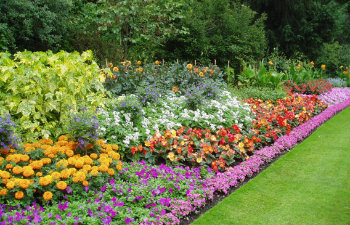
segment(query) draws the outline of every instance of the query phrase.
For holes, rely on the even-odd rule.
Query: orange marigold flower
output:
[[[24,166],[23,169],[23,176],[28,177],[33,175],[34,173],[34,171],[31,166]]]
[[[156,65],[159,65],[160,63],[157,59],[155,62]]]
[[[97,176],[99,172],[97,171],[99,170],[93,170],[90,172],[91,176]]]
[[[173,92],[176,92],[174,93],[178,92],[178,88],[179,87],[175,86],[172,88]]]
[[[85,180],[82,182],[83,186],[88,186],[89,184],[89,182]]]
[[[18,199],[18,200],[23,198],[24,197],[24,193],[21,191],[17,191],[15,194],[15,198]]]
[[[27,155],[22,154],[20,157],[21,161],[26,162],[31,158]]]
[[[66,169],[65,169],[60,172],[61,176],[61,178],[66,179],[71,175],[71,174],[70,170]]]
[[[7,181],[6,188],[9,189],[13,189],[15,186],[15,182],[11,181],[9,181],[8,183]]]
[[[52,173],[51,176],[55,179],[59,180],[61,178],[61,174],[58,172],[56,171]]]
[[[24,189],[26,189],[30,186],[31,182],[32,181],[25,179],[23,179],[19,182],[19,186]]]
[[[114,169],[110,168],[107,170],[107,171],[110,176],[113,176],[115,173]]]
[[[112,145],[112,149],[115,150],[119,150],[119,146],[117,144],[113,144],[115,145]]]
[[[76,168],[82,168],[84,165],[84,159],[81,158],[77,160],[76,161],[74,165]]]
[[[59,181],[56,185],[56,187],[60,190],[65,190],[67,187],[67,183],[64,181]]]
[[[72,150],[68,150],[64,153],[69,157],[72,157],[74,155],[74,151]]]
[[[99,168],[99,171],[104,172],[106,172],[108,169],[109,168],[105,165],[101,165]]]
[[[37,171],[36,176],[41,177],[43,175],[42,172],[38,172]]]
[[[52,160],[49,158],[44,158],[40,160],[42,161],[44,165],[50,164]]]
[[[7,189],[3,189],[0,191],[0,195],[3,196],[7,195],[8,190]]]
[[[187,64],[187,69],[191,70],[193,67],[193,65],[191,64]]]
[[[114,67],[113,66],[113,63],[109,63],[108,66],[110,68]]]
[[[14,167],[10,164],[7,164],[6,167],[8,169],[12,169]]]
[[[53,196],[52,192],[48,191],[46,191],[45,193],[44,191],[43,197],[45,201],[47,201],[51,200]]]
[[[19,174],[23,172],[23,168],[19,166],[15,166],[12,170],[13,173],[15,174]]]

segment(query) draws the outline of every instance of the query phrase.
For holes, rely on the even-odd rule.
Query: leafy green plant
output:
[[[260,87],[251,86],[247,87],[233,87],[229,88],[229,90],[232,94],[233,95],[238,97],[243,100],[246,99],[252,98],[257,99],[261,99],[265,101],[270,100],[275,101],[279,99],[284,99],[282,98],[287,97],[287,92],[281,89],[278,89],[266,87]]]
[[[224,83],[223,74],[217,66],[210,65],[206,67],[204,66],[198,66],[186,63],[181,64],[176,62],[162,64],[158,61],[151,63],[147,63],[143,65],[140,61],[137,63],[133,63],[129,61],[125,61],[115,66],[111,64],[102,71],[106,78],[105,87],[115,96],[119,96],[125,94],[135,93],[137,89],[147,83],[156,85],[156,87],[162,90],[170,90],[175,86],[180,92],[184,92],[190,85],[208,82]]]
[[[68,117],[69,107],[71,107],[75,110],[80,110],[86,105],[92,108],[100,106],[104,104],[104,89],[102,81],[105,79],[99,72],[99,67],[93,60],[93,56],[91,51],[84,52],[80,55],[78,52],[70,53],[62,51],[56,54],[50,51],[46,52],[34,52],[26,51],[19,52],[13,56],[8,53],[0,53],[0,70],[2,74],[0,78],[0,112],[4,114],[9,112],[18,126],[19,133],[24,140],[34,140],[40,137],[57,137],[64,132],[64,123]]]
[[[98,138],[98,133],[97,133],[99,125],[99,123],[96,116],[96,112],[94,113],[89,111],[85,108],[82,109],[82,110],[76,113],[73,112],[70,119],[68,126],[69,133],[72,135],[74,141],[78,143],[77,150],[80,151],[86,155],[88,149],[92,149],[94,147],[95,143]]]

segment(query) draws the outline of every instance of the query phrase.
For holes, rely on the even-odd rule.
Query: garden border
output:
[[[244,185],[266,169],[282,156],[292,150],[297,145],[304,141],[322,125],[336,115],[350,106],[350,97],[342,102],[329,107],[303,124],[293,129],[289,135],[285,135],[277,139],[271,146],[267,146],[259,150],[257,150],[255,154],[245,161],[223,173],[218,173],[216,177],[211,180],[213,185],[217,187],[220,186],[224,187],[220,192],[216,191],[214,194],[214,198],[208,201],[204,206],[199,209],[199,213],[192,212],[186,217],[181,219],[180,225],[186,225],[190,224],[200,217],[203,214],[220,202],[225,198]],[[224,178],[222,182],[218,182],[223,175]]]

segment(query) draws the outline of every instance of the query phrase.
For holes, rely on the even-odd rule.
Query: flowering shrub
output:
[[[208,99],[205,104],[195,110],[186,109],[186,96],[178,96],[172,92],[165,93],[166,99],[160,99],[157,107],[150,105],[141,109],[142,118],[138,122],[132,121],[132,114],[126,111],[110,109],[111,110],[100,109],[98,117],[100,124],[99,133],[112,143],[116,143],[121,146],[121,151],[126,153],[127,156],[130,156],[129,149],[132,146],[137,146],[142,144],[144,140],[152,138],[154,133],[170,129],[179,129],[183,126],[190,127],[195,127],[204,129],[207,128],[214,131],[221,127],[228,127],[238,123],[238,127],[248,126],[251,122],[250,106],[241,102],[226,91],[220,92],[220,99]]]
[[[208,129],[190,128],[183,127],[177,130],[166,130],[162,134],[158,132],[150,139],[144,142],[144,145],[135,146],[131,147],[131,154],[137,158],[141,158],[152,163],[162,160],[172,164],[180,163],[193,166],[206,165],[211,166],[215,171],[219,170],[223,171],[229,166],[233,165],[236,160],[241,161],[247,159],[257,149],[276,140],[281,136],[285,134],[289,134],[292,128],[303,123],[313,116],[324,110],[327,106],[319,101],[316,96],[309,97],[309,96],[292,95],[282,100],[278,100],[274,103],[270,101],[265,102],[261,100],[251,99],[246,100],[251,106],[256,117],[251,123],[251,127],[242,129],[238,125],[234,124],[229,127],[221,128],[213,132]]]
[[[137,91],[137,96],[139,100],[139,101],[144,107],[147,103],[156,104],[159,102],[159,98],[161,97],[161,91],[160,89],[156,87],[156,83],[154,83],[151,85],[148,83],[146,83],[138,88]]]
[[[99,124],[97,119],[94,113],[88,112],[86,108],[83,108],[81,112],[77,113],[73,113],[72,117],[68,124],[70,133],[72,136],[74,141],[78,142],[77,151],[79,150],[83,151],[78,153],[83,153],[87,154],[87,150],[93,148],[95,143],[96,142],[98,138],[98,134],[97,132]]]
[[[15,124],[11,119],[11,117],[8,113],[6,116],[2,117],[0,115],[0,155],[1,153],[5,154],[11,149],[9,148],[14,148],[18,147],[17,142],[20,140],[14,136],[14,132]]]
[[[319,80],[310,81],[306,83],[298,84],[290,80],[285,83],[284,87],[290,92],[295,92],[303,94],[321,94],[325,92],[329,91],[332,89],[332,85],[329,81],[322,79],[317,79]]]
[[[95,188],[100,186],[100,184],[105,182],[118,171],[122,170],[122,164],[118,151],[118,145],[105,144],[102,139],[96,142],[101,149],[101,154],[91,153],[84,156],[77,154],[76,150],[79,143],[73,141],[69,141],[67,136],[61,136],[56,143],[49,139],[43,139],[38,142],[32,144],[28,143],[24,144],[24,150],[14,150],[0,158],[0,177],[2,182],[0,185],[0,199],[3,201],[16,199],[20,201],[12,201],[15,203],[23,202],[27,204],[36,200],[40,202],[52,200],[62,199],[64,195],[73,191],[80,192],[85,188]]]
[[[120,64],[113,67],[113,64],[110,63],[108,68],[102,69],[101,73],[106,77],[105,87],[109,90],[116,96],[133,93],[144,83],[156,84],[157,87],[163,90],[170,90],[174,87],[183,92],[190,86],[193,84],[199,84],[200,82],[211,81],[223,83],[223,74],[217,66],[210,65],[209,67],[199,66],[185,63],[181,64],[175,62],[163,64],[158,61],[142,65],[141,61],[133,64],[131,61],[125,61]]]

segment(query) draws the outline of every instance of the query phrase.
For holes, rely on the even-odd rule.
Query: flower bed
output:
[[[179,224],[181,219],[198,210],[209,201],[213,199],[215,192],[227,193],[230,189],[260,170],[261,166],[267,163],[283,151],[288,151],[324,122],[340,111],[350,105],[350,97],[344,101],[329,107],[321,113],[313,117],[301,125],[293,129],[290,133],[279,138],[271,145],[256,151],[249,159],[234,167],[229,168],[224,172],[215,173],[210,169],[199,168],[169,167],[164,165],[158,166],[150,166],[143,162],[131,163],[126,163],[120,173],[120,179],[111,179],[97,191],[84,190],[91,200],[78,199],[74,193],[66,193],[65,200],[56,205],[48,205],[42,208],[35,203],[23,209],[1,205],[0,214],[4,223],[15,223],[76,224],[96,223],[101,224],[127,224],[131,223],[140,224]]]

